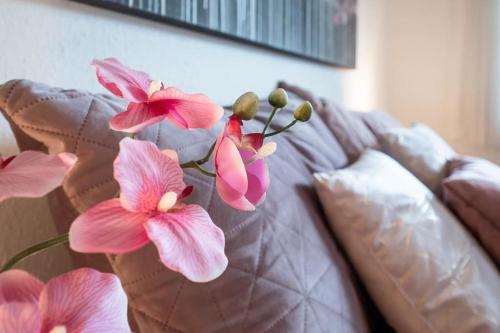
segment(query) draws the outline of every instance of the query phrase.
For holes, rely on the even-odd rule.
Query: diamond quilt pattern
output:
[[[213,179],[202,176],[191,170],[186,171],[185,182],[196,187],[190,200],[204,206],[226,235],[226,251],[230,263],[228,269],[220,278],[206,284],[195,284],[161,265],[155,247],[150,245],[130,254],[109,257],[113,269],[120,278],[129,298],[129,304],[139,330],[145,332],[367,332],[367,323],[350,272],[323,221],[323,214],[311,183],[311,172],[343,166],[346,162],[345,154],[323,122],[316,116],[310,122],[296,127],[275,140],[279,147],[277,153],[268,159],[271,172],[271,184],[266,201],[255,212],[249,213],[237,211],[225,205],[216,194]],[[52,152],[68,151],[78,155],[79,161],[65,183],[64,190],[70,203],[81,213],[99,201],[112,197],[117,192],[117,185],[112,176],[112,163],[118,151],[117,146],[123,134],[110,131],[107,126],[110,117],[123,109],[124,103],[118,99],[79,91],[54,88],[24,80],[9,81],[0,87],[0,107],[12,125],[31,138],[43,143]],[[138,137],[156,142],[160,148],[177,149],[182,161],[203,156],[223,124],[210,131],[191,130],[189,136],[165,122],[147,129]],[[252,122],[249,130],[258,131],[270,110],[263,105],[257,122]],[[277,114],[273,127],[278,128],[289,122],[291,114],[284,110]]]

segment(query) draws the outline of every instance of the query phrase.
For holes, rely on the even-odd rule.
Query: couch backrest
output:
[[[191,170],[185,172],[185,182],[196,187],[191,199],[207,209],[215,223],[224,230],[229,267],[219,279],[206,284],[196,284],[167,269],[160,263],[154,246],[147,246],[133,253],[110,257],[113,270],[118,274],[128,295],[131,309],[141,332],[173,331],[178,332],[286,332],[297,331],[316,332],[367,332],[367,320],[351,272],[324,223],[323,214],[312,185],[312,172],[342,167],[347,163],[346,155],[333,134],[321,118],[315,115],[310,122],[298,125],[288,132],[272,139],[278,143],[278,152],[268,159],[271,181],[266,201],[254,212],[248,213],[237,211],[224,204],[215,192],[214,181]],[[82,212],[98,202],[113,196],[118,188],[112,176],[112,163],[118,151],[118,143],[124,134],[109,131],[108,120],[125,107],[123,101],[107,96],[72,90],[64,90],[24,80],[15,80],[0,86],[0,108],[15,129],[19,141],[29,138],[46,145],[51,153],[66,151],[75,153],[80,159],[64,185],[65,199],[77,210]],[[202,157],[224,124],[208,131],[192,130],[187,134],[165,122],[151,127],[139,134],[139,138],[153,141],[161,148],[177,149],[182,161]],[[271,110],[263,101],[257,121],[248,124],[247,131],[260,131]],[[278,113],[272,127],[276,129],[287,124],[292,118],[290,108]],[[62,219],[58,227],[61,231],[68,228],[74,215]]]

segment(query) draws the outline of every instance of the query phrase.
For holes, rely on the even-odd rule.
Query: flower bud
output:
[[[304,101],[296,108],[293,114],[295,119],[302,122],[305,122],[309,120],[312,114],[313,110],[312,104],[308,101]]]
[[[288,98],[287,94],[285,90],[281,88],[277,88],[279,89],[276,89],[272,92],[271,93],[268,98],[268,101],[270,105],[276,108],[282,108],[286,106],[288,102]]]
[[[258,97],[255,93],[251,92],[247,92],[238,98],[233,105],[233,112],[242,120],[249,120],[254,118],[258,111],[259,107],[259,101]]]

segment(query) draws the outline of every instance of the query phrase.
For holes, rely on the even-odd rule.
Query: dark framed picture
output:
[[[353,68],[355,64],[356,24],[356,0],[74,0],[113,10],[220,36],[293,55],[318,62],[343,67]]]

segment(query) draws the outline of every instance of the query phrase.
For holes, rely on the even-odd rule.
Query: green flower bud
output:
[[[287,94],[285,90],[281,88],[277,88],[279,89],[276,89],[272,92],[271,93],[268,98],[268,101],[270,105],[276,108],[282,108],[286,106],[288,102],[288,98]]]
[[[293,114],[295,119],[302,122],[305,122],[309,120],[311,116],[313,111],[313,107],[311,103],[308,101],[304,101],[296,108]]]
[[[233,112],[242,120],[249,120],[254,118],[258,111],[259,107],[259,98],[255,93],[251,92],[247,92],[238,98],[233,105]]]

